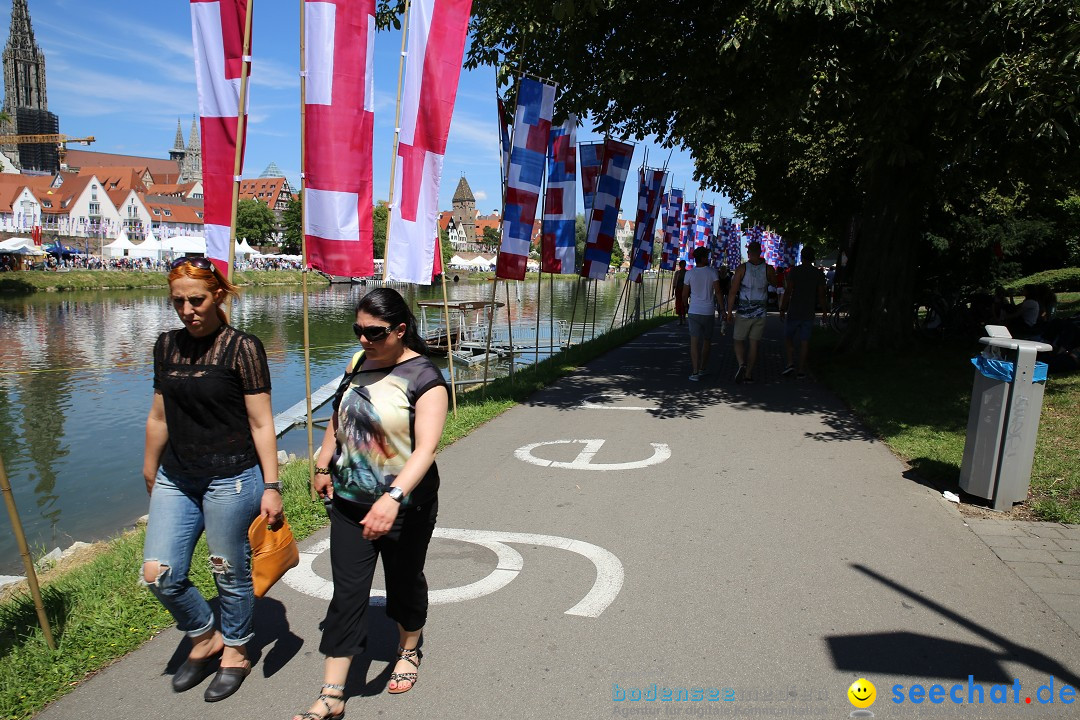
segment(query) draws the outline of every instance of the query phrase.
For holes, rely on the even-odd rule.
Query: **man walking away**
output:
[[[785,333],[787,365],[781,375],[787,376],[796,371],[795,360],[795,342],[799,341],[799,358],[796,378],[806,377],[806,364],[816,307],[821,306],[823,322],[827,314],[826,295],[826,279],[822,272],[814,265],[816,254],[813,247],[804,247],[801,256],[801,264],[788,273],[779,315],[785,322]]]
[[[774,268],[766,263],[761,253],[761,243],[752,240],[747,247],[748,261],[738,267],[733,276],[728,301],[727,321],[734,322],[733,336],[735,353],[739,368],[735,377],[736,383],[753,382],[759,342],[765,327],[769,286],[777,284]],[[749,338],[749,355],[747,358],[745,343]]]
[[[716,299],[719,291],[719,282],[716,269],[708,266],[708,250],[704,246],[694,249],[695,267],[686,273],[685,283],[682,294],[684,305],[689,297],[688,315],[691,359],[693,371],[689,379],[697,382],[706,372],[715,320]]]

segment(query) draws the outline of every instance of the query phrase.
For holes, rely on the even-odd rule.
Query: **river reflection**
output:
[[[19,297],[0,297],[0,448],[32,553],[106,537],[131,524],[148,509],[141,473],[145,420],[152,392],[152,347],[159,333],[180,326],[163,290],[42,293]],[[298,287],[281,288],[246,288],[232,309],[232,324],[261,338],[267,351],[273,386],[273,407],[277,413],[304,398],[302,295]],[[370,286],[331,285],[312,293],[309,299],[312,388],[339,377],[358,344],[352,334],[353,308]],[[535,280],[510,284],[509,308],[516,336],[532,333],[538,312],[542,326],[551,317],[581,326],[583,301],[572,311],[576,280],[567,278],[538,286]],[[606,328],[613,315],[622,282],[597,282],[597,333]],[[15,541],[6,520],[0,533],[0,574],[21,572]],[[450,300],[490,300],[490,281],[452,283],[448,288]],[[416,310],[416,301],[442,300],[441,286],[399,288]],[[280,447],[297,453],[306,450],[306,432],[287,434]],[[642,294],[646,307],[659,295],[653,278],[647,278]],[[504,328],[508,325],[505,306],[495,321]],[[507,302],[505,283],[499,283],[499,302]]]

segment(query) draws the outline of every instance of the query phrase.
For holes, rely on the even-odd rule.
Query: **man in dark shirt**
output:
[[[796,371],[794,357],[796,340],[800,342],[797,378],[804,378],[811,334],[816,307],[820,306],[823,322],[827,313],[825,290],[826,280],[823,274],[814,264],[816,253],[812,247],[807,246],[802,250],[801,264],[787,274],[780,310],[780,318],[785,321],[785,333],[787,360],[787,365],[782,375],[787,376]]]

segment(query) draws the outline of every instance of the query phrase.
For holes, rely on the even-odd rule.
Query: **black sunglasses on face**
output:
[[[170,263],[170,269],[176,269],[183,265],[187,264],[199,269],[208,270],[213,270],[213,264],[207,257],[181,257],[174,260]]]
[[[362,326],[355,322],[353,328],[354,332],[358,338],[364,337],[371,342],[377,342],[386,338],[394,330],[394,326]]]

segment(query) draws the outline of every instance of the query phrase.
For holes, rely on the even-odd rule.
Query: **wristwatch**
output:
[[[396,502],[401,503],[404,497],[404,493],[400,487],[392,486],[387,489],[388,490],[384,493]]]
[[[280,494],[282,491],[281,482],[264,482],[264,490],[272,490],[276,491]]]

